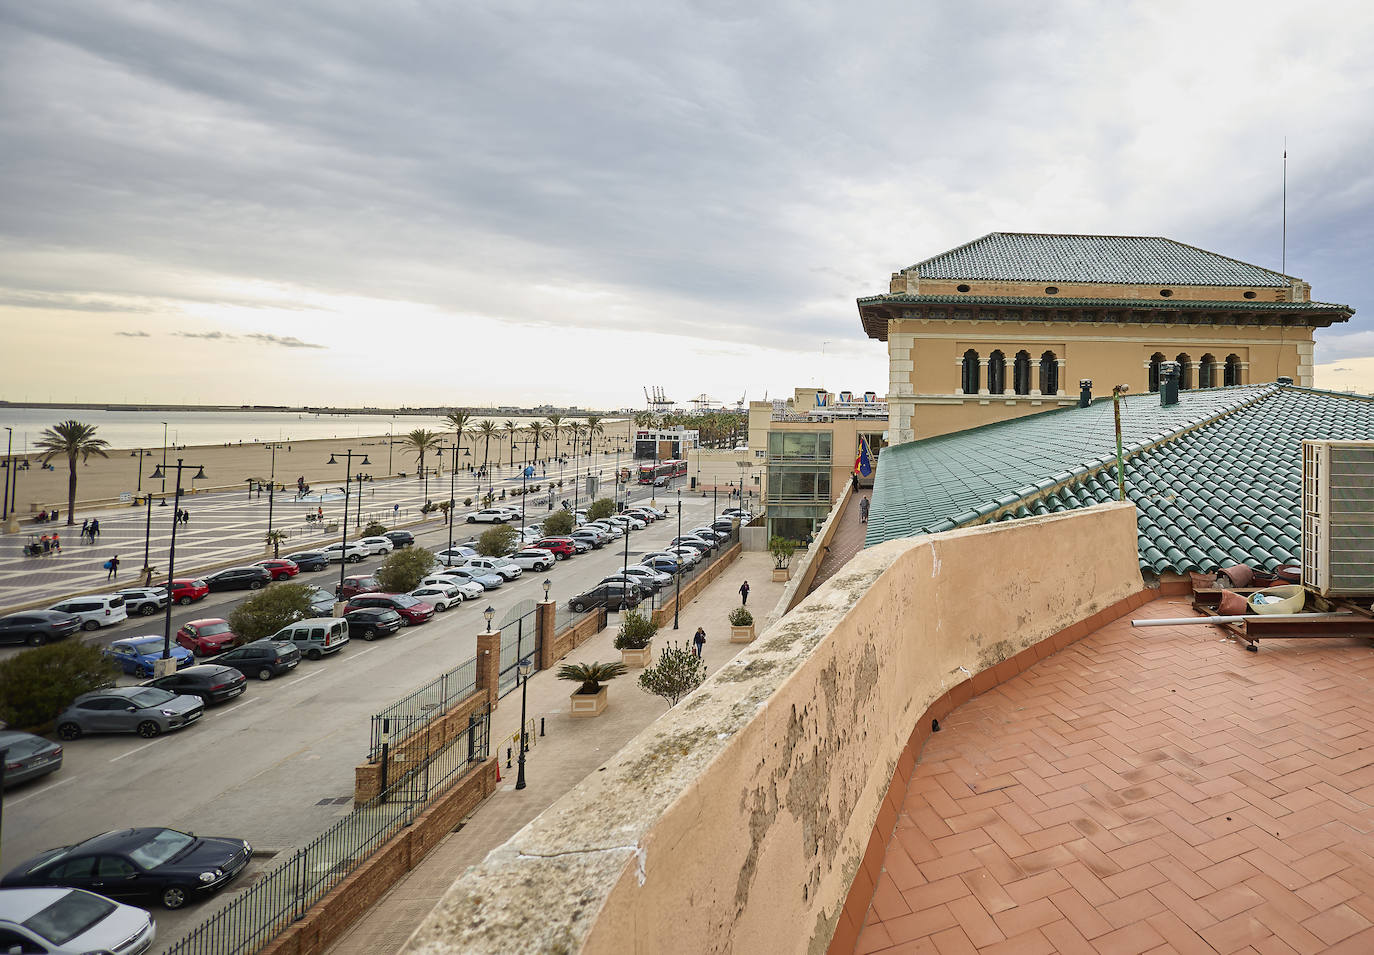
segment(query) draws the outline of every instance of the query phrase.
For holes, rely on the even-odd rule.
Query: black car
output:
[[[0,617],[0,643],[25,643],[31,646],[38,646],[43,643],[64,638],[80,629],[83,623],[77,615],[53,611],[33,610]]]
[[[402,618],[395,610],[382,608],[362,608],[347,612],[342,617],[349,622],[349,633],[355,635],[366,641],[394,633],[402,627]]]
[[[601,583],[623,583],[627,582],[633,585],[642,599],[647,599],[659,590],[661,586],[657,581],[650,578],[627,577],[624,573],[617,573],[603,578]]]
[[[330,562],[328,556],[321,552],[315,551],[309,551],[286,555],[286,559],[294,561],[302,572],[310,572],[328,569]]]
[[[228,700],[242,694],[246,688],[246,677],[236,668],[215,663],[190,666],[169,675],[146,682],[142,685],[155,687],[181,695],[197,696],[207,705]]]
[[[4,752],[6,768],[4,783],[5,788],[54,772],[62,766],[62,746],[42,737],[19,731],[0,730],[0,752]]]
[[[395,530],[387,532],[382,535],[392,541],[396,548],[406,547],[414,544],[415,538],[411,532],[403,530]]]
[[[272,581],[272,573],[264,567],[249,566],[229,568],[204,577],[204,581],[212,592],[247,589],[255,590],[263,588]]]
[[[333,611],[336,600],[333,593],[312,585],[308,591],[310,606],[309,614],[313,617],[328,617],[333,616]]]
[[[200,837],[167,828],[137,828],[106,832],[74,845],[48,850],[24,863],[0,879],[0,887],[51,886],[85,889],[116,900],[158,899],[167,909],[177,909],[193,898],[209,894],[223,887],[246,867],[253,850],[245,840],[225,837]]]
[[[596,607],[605,607],[609,610],[619,611],[636,607],[642,601],[637,586],[616,582],[598,584],[589,590],[570,599],[569,606],[576,613]]]
[[[290,642],[264,639],[248,643],[228,651],[214,658],[215,664],[234,668],[247,675],[252,675],[264,681],[294,669],[300,661],[300,651]]]

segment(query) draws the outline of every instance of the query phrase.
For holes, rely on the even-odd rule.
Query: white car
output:
[[[641,564],[634,564],[625,568],[624,573],[634,576],[642,577],[656,582],[660,587],[671,583],[673,579],[672,575],[654,569]]]
[[[372,555],[370,549],[361,545],[354,541],[347,544],[336,543],[320,548],[320,552],[325,554],[331,562],[345,561],[355,563],[360,562]]]
[[[476,573],[496,573],[508,582],[521,576],[523,570],[521,566],[507,558],[478,557],[472,557],[464,567]]]
[[[466,519],[468,523],[505,523],[519,519],[519,512],[510,508],[500,507],[483,509],[468,515]]]
[[[156,934],[153,919],[147,910],[115,902],[85,890],[69,888],[24,888],[0,888],[0,940],[5,952],[44,953],[51,955],[77,955],[94,952],[144,952],[151,947]]]
[[[640,509],[649,513],[655,517],[655,519],[661,519],[667,517],[667,511],[647,505],[640,504],[642,505],[636,505],[636,509]]]
[[[464,565],[473,557],[478,556],[477,550],[468,546],[458,546],[451,549],[445,549],[435,552],[436,562],[449,567],[460,567]]]
[[[603,520],[589,522],[589,523],[583,526],[599,530],[608,535],[613,539],[617,539],[625,535],[622,528]]]
[[[75,615],[81,619],[82,630],[93,631],[101,627],[119,623],[127,619],[128,615],[124,596],[117,594],[95,595],[72,598],[50,607],[47,610]]]
[[[461,604],[465,598],[459,586],[451,584],[424,584],[411,591],[410,595],[433,606],[437,612],[444,612],[451,607]]]
[[[357,545],[368,548],[370,554],[375,555],[385,555],[391,553],[394,549],[394,542],[387,538],[380,536],[363,538],[357,541]]]
[[[637,530],[642,529],[646,526],[646,522],[632,515],[624,514],[618,514],[605,519],[609,522],[622,527],[627,526],[633,530]]]
[[[522,569],[540,572],[550,569],[556,561],[556,557],[552,551],[538,548],[526,548],[511,554],[508,559],[512,562],[518,564]]]
[[[435,586],[457,589],[463,600],[470,600],[479,597],[485,592],[485,588],[479,583],[452,575],[440,573],[428,576],[422,579],[420,586],[425,587]]]
[[[661,515],[647,508],[635,507],[626,510],[623,513],[647,522],[655,521],[661,519]]]

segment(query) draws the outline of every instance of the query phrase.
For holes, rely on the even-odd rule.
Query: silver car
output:
[[[139,955],[150,948],[156,935],[154,922],[149,912],[143,909],[118,903],[84,890],[62,887],[0,888],[0,937],[4,942],[6,952],[45,953],[52,955],[88,955],[92,952],[117,952],[121,955]]]
[[[63,740],[75,740],[85,733],[112,733],[135,732],[145,738],[153,738],[164,732],[182,728],[198,720],[204,714],[204,704],[198,697],[176,694],[154,687],[115,687],[81,694],[56,720],[57,735]]]
[[[62,746],[51,741],[25,732],[0,730],[0,751],[4,751],[7,765],[4,784],[6,788],[53,772],[62,767]]]

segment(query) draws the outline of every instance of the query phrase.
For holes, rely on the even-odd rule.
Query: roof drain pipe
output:
[[[1090,406],[1092,399],[1092,387],[1093,383],[1091,379],[1080,379],[1079,383],[1080,387],[1079,408],[1085,408]]]
[[[1160,381],[1159,388],[1161,407],[1176,405],[1178,402],[1180,365],[1177,361],[1161,362],[1160,369]]]

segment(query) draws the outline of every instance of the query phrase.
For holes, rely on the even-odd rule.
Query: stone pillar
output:
[[[1250,384],[1249,366],[1249,362],[1245,361],[1241,361],[1239,364],[1239,379],[1238,384]]]
[[[540,648],[538,665],[540,670],[547,670],[552,668],[557,659],[554,655],[556,605],[555,601],[542,601],[537,604],[536,613],[536,630]]]
[[[989,394],[988,381],[988,375],[989,357],[979,357],[979,387],[978,394],[983,395]]]
[[[964,362],[962,357],[955,358],[957,371],[956,386],[953,393],[957,395],[962,395],[965,393],[963,389],[963,370]]]
[[[1060,397],[1068,395],[1065,388],[1066,378],[1066,368],[1067,360],[1064,358],[1056,358],[1057,366],[1058,388],[1057,393]]]
[[[1203,387],[1200,379],[1201,365],[1201,361],[1188,361],[1189,370],[1187,376],[1190,390]]]
[[[1298,363],[1296,368],[1295,381],[1299,386],[1309,388],[1313,387],[1314,345],[1312,341],[1297,342]]]
[[[1031,386],[1030,393],[1033,396],[1040,396],[1042,393],[1040,388],[1041,358],[1033,358],[1031,361]]]
[[[476,659],[476,689],[485,692],[491,710],[496,710],[498,702],[499,689],[501,630],[479,633],[477,640]]]

